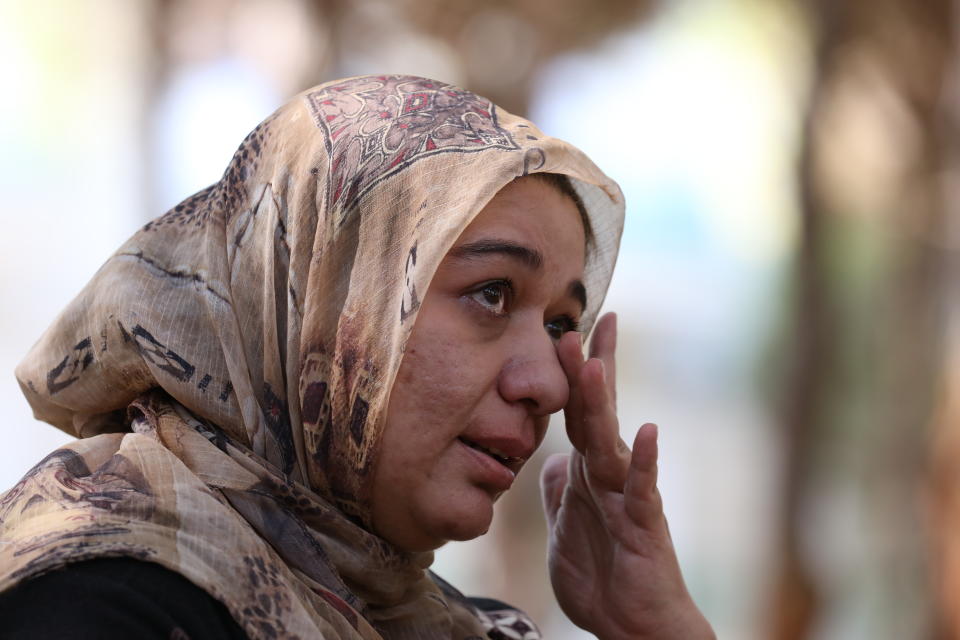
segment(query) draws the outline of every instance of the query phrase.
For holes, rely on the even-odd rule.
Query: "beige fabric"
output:
[[[581,324],[589,330],[606,290],[622,229],[623,203],[619,189],[580,152],[470,92],[436,81],[406,76],[370,76],[337,81],[308,90],[277,111],[246,138],[220,181],[148,224],[115,253],[36,344],[16,372],[37,417],[83,439],[51,454],[0,499],[0,589],[67,562],[98,556],[127,555],[158,562],[183,574],[223,602],[251,637],[310,637],[466,638],[486,634],[491,624],[450,590],[437,587],[425,571],[433,554],[402,554],[367,531],[371,477],[390,389],[422,297],[440,260],[472,218],[502,186],[528,172],[568,174],[587,207],[595,237],[585,277],[589,306]]]

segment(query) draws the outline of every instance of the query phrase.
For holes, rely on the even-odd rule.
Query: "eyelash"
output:
[[[499,279],[483,283],[471,291],[467,293],[468,297],[496,317],[505,317],[509,313],[507,307],[514,292],[513,283],[508,279]],[[564,314],[547,322],[544,326],[548,334],[552,339],[557,340],[566,332],[579,330],[579,324],[578,320],[568,315]],[[495,291],[499,292],[499,299],[495,302],[488,299],[487,295]],[[493,309],[498,306],[502,306],[502,309]]]

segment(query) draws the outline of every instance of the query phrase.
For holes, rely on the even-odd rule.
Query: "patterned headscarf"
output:
[[[466,638],[486,634],[492,621],[427,572],[433,554],[400,552],[369,531],[371,481],[390,389],[423,296],[440,261],[472,219],[501,188],[519,176],[537,172],[567,174],[586,208],[594,237],[584,277],[590,303],[581,323],[589,330],[605,293],[616,255],[624,213],[620,190],[579,151],[470,92],[441,82],[410,76],[364,76],[320,85],[296,97],[257,127],[242,143],[221,180],[145,226],[114,254],[46,332],[17,369],[18,379],[37,417],[81,438],[44,459],[0,499],[0,590],[69,562],[105,556],[129,556],[159,563],[184,575],[223,603],[251,637],[332,638]]]

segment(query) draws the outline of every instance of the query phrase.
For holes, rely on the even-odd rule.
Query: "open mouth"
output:
[[[461,436],[457,438],[467,446],[481,452],[498,461],[500,464],[513,470],[518,463],[522,462],[522,458],[507,456],[494,449],[488,448]]]

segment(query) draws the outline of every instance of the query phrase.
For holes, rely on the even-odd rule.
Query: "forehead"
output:
[[[546,263],[563,263],[573,266],[582,272],[585,258],[585,233],[579,210],[573,200],[549,183],[532,177],[525,177],[513,181],[499,191],[496,195],[473,220],[457,241],[458,245],[491,238],[515,242],[540,252]]]

